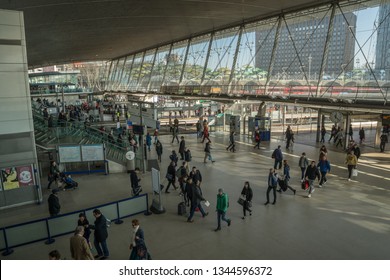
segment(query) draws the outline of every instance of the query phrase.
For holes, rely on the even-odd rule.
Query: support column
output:
[[[127,55],[124,60],[121,72],[119,76],[117,84],[118,84],[117,89],[122,85],[121,81],[123,76],[124,69],[127,59]]]
[[[316,139],[317,144],[320,140],[321,128],[321,122],[322,110],[320,109],[318,109],[317,122],[316,138]]]

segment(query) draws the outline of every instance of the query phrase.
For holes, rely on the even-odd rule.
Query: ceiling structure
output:
[[[0,0],[0,9],[24,11],[24,17],[29,69],[41,66],[74,62],[101,60],[105,60],[186,38],[214,30],[276,15],[282,11],[286,12],[331,2],[331,0],[224,0]]]

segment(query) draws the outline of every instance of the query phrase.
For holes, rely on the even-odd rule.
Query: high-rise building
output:
[[[379,6],[379,14],[378,25],[379,25],[377,34],[376,53],[376,59],[375,68],[381,75],[381,79],[390,79],[390,19],[390,4],[383,4]]]
[[[302,77],[302,68],[297,56],[298,52],[305,72],[310,79],[318,79],[318,75],[320,71],[328,29],[330,17],[318,18],[313,17],[309,20],[302,20],[296,19],[291,23],[287,20],[287,27],[284,23],[281,27],[279,41],[276,52],[273,68],[271,75],[276,75],[280,76],[287,75],[291,77]],[[352,13],[345,13],[346,21],[341,14],[335,15],[333,29],[333,33],[330,42],[327,62],[325,65],[324,75],[328,76],[335,77],[344,71],[351,71],[353,68],[353,59],[355,47],[355,42],[350,30],[355,32],[356,28],[356,15]],[[266,30],[256,32],[256,46],[261,49],[257,52],[255,66],[267,71],[270,63],[276,30],[275,27],[271,32]]]

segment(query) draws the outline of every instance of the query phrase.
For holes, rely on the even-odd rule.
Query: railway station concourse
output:
[[[64,259],[70,259],[69,241],[79,213],[84,211],[92,224],[91,211],[98,206],[112,221],[107,242],[112,260],[128,259],[132,219],[138,219],[145,233],[145,242],[154,259],[289,259],[389,260],[388,244],[390,229],[390,160],[388,147],[380,151],[381,136],[388,135],[389,118],[390,68],[389,63],[390,1],[320,1],[302,0],[289,3],[270,3],[266,1],[109,1],[84,1],[75,3],[43,0],[34,2],[19,0],[0,4],[0,167],[1,171],[0,218],[2,260],[45,260],[51,250],[58,249]],[[42,111],[46,106],[42,99],[58,101],[58,94],[31,94],[27,70],[45,66],[101,60],[101,83],[105,89],[87,94],[87,101],[103,99],[107,95],[124,97],[128,108],[136,107],[141,115],[131,112],[126,120],[123,113],[118,123],[133,128],[147,124],[149,133],[160,127],[159,139],[163,146],[162,162],[158,162],[154,144],[150,152],[139,148],[131,165],[126,155],[131,146],[110,142],[108,133],[97,130],[103,126],[116,129],[116,121],[99,119],[89,127],[78,121],[57,121],[59,112],[65,108],[64,101],[83,95],[61,92],[62,104],[53,115],[56,125],[50,131]],[[177,206],[183,199],[176,190],[156,196],[150,166],[160,169],[160,181],[166,186],[165,176],[171,151],[180,149],[169,130],[169,121],[148,112],[168,103],[182,102],[199,105],[201,101],[210,102],[210,111],[189,109],[179,122],[179,136],[183,136],[192,154],[191,167],[195,166],[202,173],[202,194],[211,204],[204,209],[210,214],[204,218],[196,211],[193,224],[177,214]],[[302,153],[317,162],[321,145],[326,145],[331,168],[327,183],[320,189],[317,182],[315,191],[309,199],[306,191],[301,189],[301,171],[297,163]],[[265,205],[268,173],[274,164],[272,153],[279,145],[291,169],[291,185],[297,192],[277,193],[276,204]],[[50,160],[58,161],[62,170],[72,172],[72,178],[79,183],[79,189],[59,192],[61,211],[59,216],[49,218],[47,200],[52,190],[47,190],[47,175]],[[357,166],[358,175],[349,180],[345,162],[350,126],[361,151]],[[216,233],[217,217],[215,211],[217,191],[222,187],[229,197],[228,217],[233,221]],[[204,146],[189,119],[209,122],[213,162],[204,163]],[[250,182],[253,192],[253,214],[242,219],[242,207],[236,202],[246,181]],[[259,149],[254,149],[253,134],[256,124],[250,122],[256,118],[270,121],[269,140],[262,141]],[[132,198],[128,170],[141,167],[142,196]],[[329,133],[333,124],[346,131],[341,149],[329,140]],[[296,136],[293,146],[287,149],[284,132],[289,125]],[[227,151],[231,129],[235,130],[236,152]],[[157,198],[165,213],[148,215]],[[320,143],[320,128],[326,127],[325,143]],[[365,141],[359,142],[360,129],[365,128]],[[170,111],[184,111],[176,105]]]

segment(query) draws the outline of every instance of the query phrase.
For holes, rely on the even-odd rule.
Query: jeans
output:
[[[281,169],[282,165],[282,160],[277,160],[276,158],[274,164],[274,169],[280,169]],[[278,165],[278,168],[277,167]]]
[[[97,254],[100,256],[108,257],[109,255],[109,253],[107,245],[106,240],[98,242],[95,238],[94,243],[94,245],[97,251]],[[100,246],[101,244],[101,248]]]
[[[190,216],[188,217],[188,221],[191,221],[194,215],[196,207],[197,209],[198,207],[203,217],[206,215],[206,214],[203,209],[201,205],[201,203],[196,204],[196,203],[192,204],[191,205]]]
[[[273,191],[274,200],[273,203],[276,203],[276,186],[268,186],[267,192],[266,195],[267,199],[267,203],[269,203],[269,194],[272,189]]]
[[[226,214],[227,213],[220,210],[217,210],[217,211],[218,227],[216,228],[220,229],[221,227],[221,219],[227,223],[229,224],[230,223],[230,219],[227,219],[225,216]]]
[[[310,195],[313,191],[314,193],[314,182],[315,180],[308,179],[309,185],[309,193]]]
[[[305,177],[305,175],[306,167],[301,167],[301,179],[302,181]]]
[[[325,172],[321,171],[321,179],[319,185],[323,185],[326,181],[327,183],[327,179],[326,176],[327,172]]]

